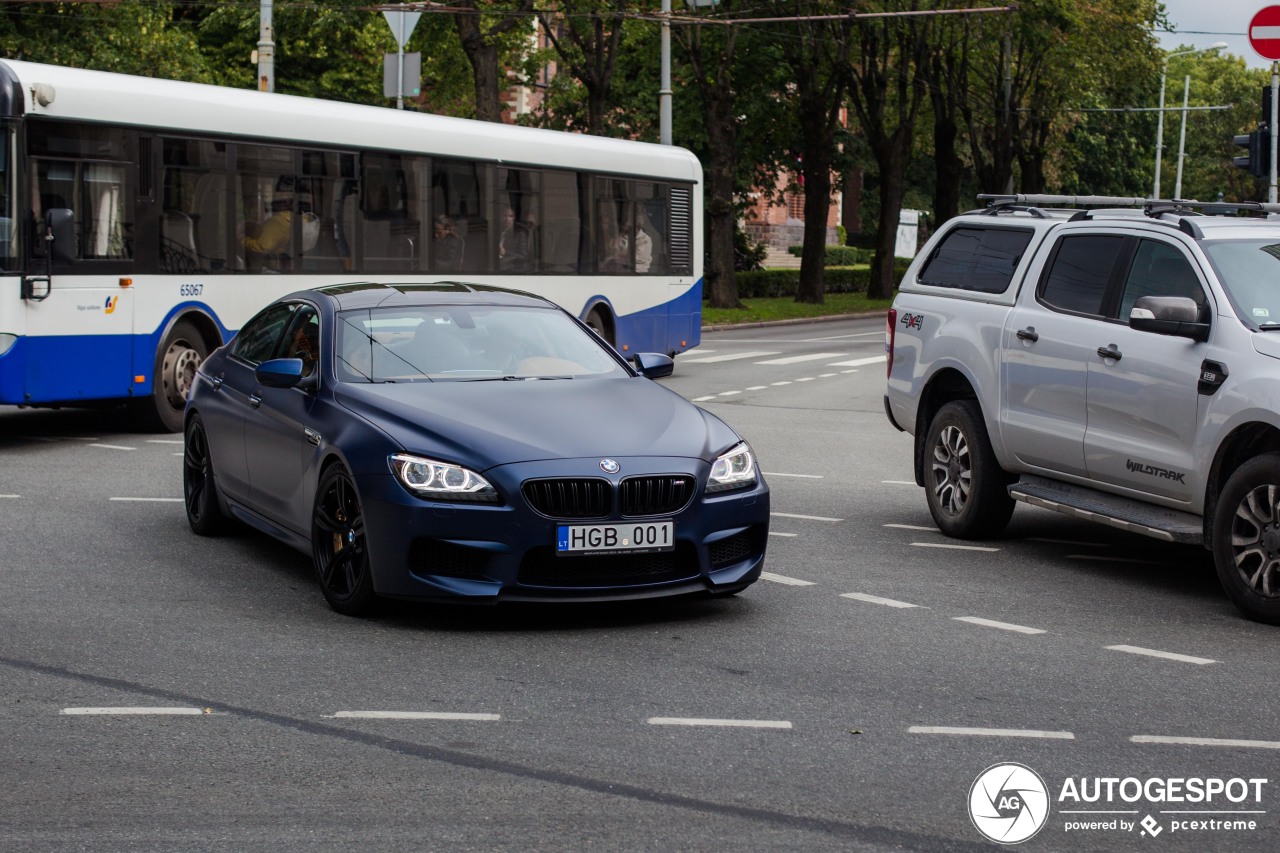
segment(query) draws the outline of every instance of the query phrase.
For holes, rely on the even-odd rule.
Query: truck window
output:
[[[1193,299],[1199,305],[1204,305],[1206,298],[1194,269],[1181,251],[1172,245],[1144,239],[1140,242],[1128,275],[1121,300],[1118,318],[1127,322],[1130,313],[1138,298],[1145,296],[1179,296]]]
[[[1052,307],[1065,311],[1083,314],[1100,315],[1103,301],[1112,270],[1125,238],[1121,236],[1089,235],[1075,235],[1061,238],[1039,292],[1040,300]]]
[[[1032,237],[1032,231],[1020,229],[959,227],[947,234],[937,246],[919,276],[920,284],[990,293],[1002,293],[1008,288],[1016,267]]]

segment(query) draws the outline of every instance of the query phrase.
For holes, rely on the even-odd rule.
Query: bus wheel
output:
[[[208,353],[204,340],[194,326],[182,320],[172,328],[160,349],[153,385],[153,396],[144,416],[153,430],[165,432],[182,432],[186,401],[198,368]]]
[[[614,335],[612,325],[606,317],[606,313],[599,308],[593,308],[588,314],[585,321],[588,326],[607,342],[616,348],[616,343]]]

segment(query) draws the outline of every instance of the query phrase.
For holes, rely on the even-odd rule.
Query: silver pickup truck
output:
[[[987,538],[1003,531],[1018,500],[1156,538],[1211,548],[1221,584],[1238,608],[1253,619],[1280,625],[1280,215],[1280,205],[1216,205],[1232,215],[1203,215],[1200,203],[1065,196],[986,196],[988,207],[956,217],[937,231],[907,271],[887,320],[887,415],[895,427],[913,434],[915,474],[939,530],[957,538]]]

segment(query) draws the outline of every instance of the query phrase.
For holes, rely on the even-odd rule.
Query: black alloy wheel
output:
[[[229,520],[222,510],[218,494],[208,440],[202,419],[198,414],[193,414],[187,427],[184,444],[183,477],[184,502],[189,526],[197,535],[214,536],[224,532]]]
[[[1214,559],[1220,582],[1236,606],[1251,619],[1272,624],[1280,624],[1280,453],[1268,453],[1247,462],[1232,474],[1218,501],[1214,522]]]
[[[368,616],[375,610],[376,596],[373,590],[364,518],[358,494],[353,480],[341,465],[333,465],[321,477],[314,507],[312,529],[313,560],[319,584],[324,597],[333,609],[347,615]]]

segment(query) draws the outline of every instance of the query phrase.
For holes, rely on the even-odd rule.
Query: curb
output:
[[[797,318],[769,321],[705,325],[701,325],[701,331],[708,332],[750,328],[759,328],[808,324],[873,317],[882,317],[886,314],[885,310],[877,310],[849,314],[829,315],[804,318]]]

